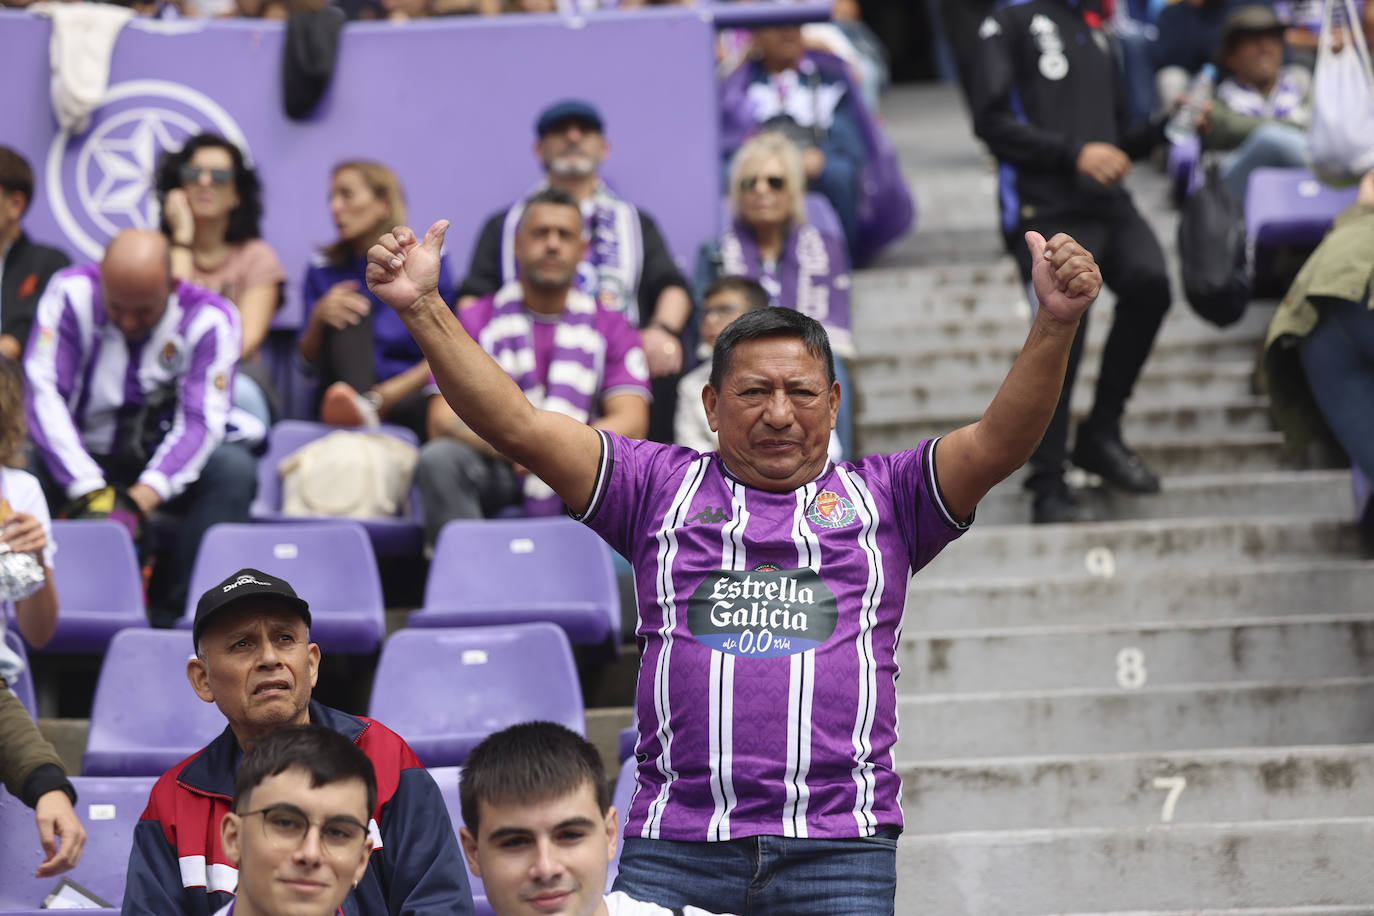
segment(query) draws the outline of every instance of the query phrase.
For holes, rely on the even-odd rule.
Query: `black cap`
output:
[[[193,624],[193,642],[198,643],[209,618],[225,609],[248,601],[265,599],[278,603],[298,612],[308,627],[312,624],[308,603],[299,597],[287,582],[252,568],[242,568],[205,592],[198,601]]]
[[[1254,3],[1237,8],[1226,17],[1222,28],[1221,41],[1222,54],[1228,52],[1237,38],[1244,34],[1271,33],[1282,35],[1287,30],[1272,8],[1266,4]]]
[[[589,123],[599,132],[604,132],[604,124],[600,114],[595,107],[585,101],[569,99],[553,103],[541,112],[536,122],[536,133],[542,137],[560,123],[570,120],[580,120]]]

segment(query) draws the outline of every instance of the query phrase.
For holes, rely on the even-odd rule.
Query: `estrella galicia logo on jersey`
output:
[[[809,521],[826,528],[833,529],[844,527],[854,522],[857,516],[856,510],[851,500],[832,491],[826,490],[817,495],[805,513]]]
[[[763,568],[744,571],[718,570],[709,574],[690,598],[688,610],[688,625],[693,636],[709,648],[743,658],[774,658],[794,655],[817,648],[833,634],[838,620],[838,605],[834,594],[812,569],[784,570],[770,568],[765,564]]]

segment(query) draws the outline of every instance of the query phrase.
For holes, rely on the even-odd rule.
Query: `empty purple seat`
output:
[[[376,670],[368,713],[401,735],[427,767],[460,766],[472,748],[488,735],[516,723],[538,720],[554,721],[584,735],[584,709],[580,685],[568,639],[562,630],[550,623],[530,623],[488,627],[400,630],[384,642]]]
[[[1259,248],[1282,246],[1314,246],[1319,243],[1336,216],[1355,201],[1357,188],[1334,189],[1316,180],[1308,170],[1303,168],[1257,168],[1250,174],[1245,203],[1247,230],[1250,243]]]
[[[444,799],[449,817],[456,837],[464,824],[461,811],[459,789],[459,782],[461,778],[461,766],[430,768],[429,772],[436,782]],[[476,916],[495,916],[495,913],[487,901],[481,880],[471,873],[464,855],[464,864],[473,898]]]
[[[142,576],[129,533],[121,524],[107,520],[53,520],[52,535],[58,549],[54,565],[54,578],[59,597],[60,610],[53,639],[40,652],[101,654],[117,632],[129,628],[147,628]]]
[[[339,520],[275,526],[222,524],[209,528],[198,552],[191,580],[185,616],[178,621],[177,627],[190,630],[198,597],[241,567],[252,567],[284,578],[311,607],[311,638],[326,652],[362,654],[374,652],[385,634],[384,601],[374,552],[365,529],[355,521]]]
[[[25,667],[17,682],[10,685],[10,689],[14,692],[31,716],[36,719],[38,714],[32,676],[23,639],[15,630],[7,627],[4,632],[4,644],[24,661]]]
[[[572,643],[610,646],[618,654],[621,634],[619,590],[609,547],[592,530],[566,517],[529,519],[458,520],[442,527],[426,584],[423,607],[409,616],[410,627],[447,627],[549,621],[563,627]]]
[[[194,654],[190,632],[183,630],[129,630],[116,634],[105,655],[95,689],[86,749],[82,759],[82,774],[90,776],[157,776],[199,749],[223,731],[227,723],[215,704],[201,701],[185,676],[187,660]]]
[[[63,876],[118,907],[122,900],[133,829],[145,809],[154,778],[104,778],[84,776],[70,779],[78,795],[76,811],[88,833],[80,862],[73,870],[59,877],[36,879],[33,872],[44,859],[31,809],[0,789],[0,913],[36,912]]]
[[[613,792],[612,803],[617,810],[620,833],[620,838],[617,844],[615,854],[609,864],[607,878],[606,890],[609,891],[618,872],[618,865],[623,848],[626,821],[636,788],[636,772],[637,762],[632,756],[621,763]]]
[[[250,512],[256,521],[291,523],[320,520],[285,516],[281,514],[282,492],[279,468],[280,462],[302,446],[341,428],[321,423],[298,420],[283,420],[273,426],[269,436],[267,450],[258,463],[258,491]],[[388,556],[419,554],[422,540],[422,513],[418,492],[412,486],[406,516],[357,520],[366,530],[376,552]],[[398,426],[383,425],[370,431],[392,436],[417,446],[419,441],[410,430]]]

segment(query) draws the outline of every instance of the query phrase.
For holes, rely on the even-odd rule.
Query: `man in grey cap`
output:
[[[233,900],[238,872],[220,844],[220,822],[232,806],[235,772],[242,755],[264,736],[286,726],[314,723],[343,734],[368,756],[376,772],[379,791],[368,828],[375,848],[365,873],[343,904],[343,913],[472,914],[473,905],[456,839],[439,789],[405,741],[378,722],[331,709],[310,698],[319,671],[320,648],[309,640],[310,608],[286,581],[257,569],[244,568],[208,590],[199,599],[193,624],[194,656],[187,661],[187,676],[200,699],[217,704],[229,725],[216,740],[167,771],[153,787],[147,808],[135,829],[122,913],[209,916]]]
[[[536,117],[534,151],[545,173],[541,186],[557,187],[571,195],[582,210],[586,251],[577,273],[576,287],[609,309],[623,312],[633,327],[639,328],[653,384],[650,438],[671,442],[677,375],[683,370],[685,353],[681,339],[692,311],[686,283],[653,219],[605,185],[598,172],[611,151],[601,113],[587,101],[569,99],[551,103]],[[517,279],[514,238],[524,209],[521,201],[488,217],[474,248],[468,272],[458,290],[457,309],[462,309],[480,298],[491,296]]]

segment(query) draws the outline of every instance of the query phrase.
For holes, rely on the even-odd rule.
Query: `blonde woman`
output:
[[[387,231],[406,222],[406,206],[399,180],[388,167],[374,162],[349,160],[335,167],[331,176],[329,207],[339,237],[316,257],[305,278],[304,301],[308,319],[298,343],[299,355],[318,372],[320,419],[340,425],[375,425],[382,420],[407,426],[424,439],[426,420],[424,388],[430,374],[421,352],[393,310],[385,308],[369,293],[364,280],[366,251]],[[445,261],[440,268],[439,291],[447,303],[453,300],[454,284]]]

